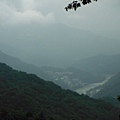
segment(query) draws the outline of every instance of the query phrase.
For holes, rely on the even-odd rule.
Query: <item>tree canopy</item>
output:
[[[120,103],[120,95],[118,96],[117,97],[117,98]]]
[[[77,8],[81,7],[81,5],[84,5],[89,4],[93,1],[98,1],[96,0],[81,0],[77,1],[73,1],[73,2],[68,4],[65,8],[66,12],[67,11],[71,9],[74,9],[76,11]]]
[[[119,108],[103,101],[104,100],[97,100],[89,97],[85,95],[84,94],[80,95],[78,93],[68,90],[63,89],[60,87],[49,81],[45,81],[42,79],[33,74],[28,74],[24,72],[15,70],[5,64],[1,63],[0,64],[0,120],[117,120],[120,112]]]

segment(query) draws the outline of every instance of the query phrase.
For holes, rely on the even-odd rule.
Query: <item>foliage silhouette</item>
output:
[[[120,95],[118,96],[117,97],[117,98],[120,103]]]
[[[76,11],[77,8],[81,7],[81,3],[83,5],[90,4],[92,1],[92,0],[81,0],[79,1],[73,1],[73,2],[68,4],[65,8],[66,12],[67,11],[71,9],[74,9]],[[93,1],[97,1],[98,0],[94,0]]]

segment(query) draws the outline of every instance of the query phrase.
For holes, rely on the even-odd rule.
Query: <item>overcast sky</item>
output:
[[[104,29],[105,30],[115,30],[120,29],[120,0],[98,0],[98,2],[94,2],[91,4],[84,6],[83,6],[79,9],[76,12],[72,10],[68,12],[65,11],[64,8],[68,3],[72,2],[72,0],[0,0],[0,24],[27,24],[32,22],[47,23],[63,23],[72,26],[82,29],[89,30],[96,30],[100,31]]]
[[[76,11],[72,10],[66,12],[64,8],[73,1],[71,0],[0,0],[0,34],[1,32],[0,39],[0,50],[4,50],[7,54],[15,56],[23,60],[27,61],[33,58],[37,59],[40,61],[37,56],[41,57],[43,55],[46,57],[50,56],[52,58],[58,58],[58,61],[61,57],[65,62],[64,58],[66,55],[66,61],[70,60],[70,58],[80,59],[81,56],[85,57],[95,55],[100,53],[105,54],[119,54],[120,48],[119,40],[120,38],[120,0],[98,0],[98,2],[93,2],[90,4],[83,6]],[[79,28],[82,33],[82,30],[84,34],[80,33],[79,35],[78,29],[72,29],[74,32],[70,32],[70,27],[61,27],[61,24],[57,24],[53,25],[55,23],[60,23],[65,24],[72,27]],[[52,30],[48,27],[42,34],[39,28],[43,29],[41,24],[46,25],[53,24],[49,26],[57,26]],[[40,23],[37,29],[33,30],[32,29],[35,24],[33,23]],[[80,39],[82,35],[87,37],[85,39]],[[103,38],[99,36],[95,37],[96,34],[104,36]],[[108,39],[105,37],[116,38],[118,39]],[[2,26],[7,26],[4,31]],[[19,31],[21,26],[23,31]],[[30,31],[27,26],[31,26]],[[66,28],[65,34],[64,32],[63,28]],[[77,30],[78,34],[74,34]],[[86,33],[90,34],[88,36],[86,36]],[[43,33],[44,39],[41,37]],[[71,38],[73,37],[72,33],[76,38]],[[51,34],[49,34],[49,31],[52,31]],[[57,62],[54,59],[53,63]],[[55,35],[52,32],[56,32]],[[36,55],[36,58],[32,57]],[[50,62],[48,59],[47,63]],[[46,36],[46,32],[48,33]],[[91,40],[90,37],[88,37],[91,36]]]

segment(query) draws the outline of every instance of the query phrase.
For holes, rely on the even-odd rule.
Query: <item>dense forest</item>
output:
[[[15,70],[3,63],[0,63],[0,116],[1,120],[118,120],[119,118],[120,109],[112,105],[107,103],[102,100],[96,100],[89,97],[85,95],[80,95],[75,92],[73,92],[69,90],[65,90],[51,82],[47,82],[33,74],[28,74],[24,72]]]

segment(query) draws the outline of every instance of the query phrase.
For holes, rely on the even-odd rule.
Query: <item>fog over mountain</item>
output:
[[[35,65],[40,66],[46,65],[49,66],[66,67],[80,59],[83,58],[99,54],[119,54],[120,48],[120,37],[119,33],[120,29],[119,25],[120,18],[119,13],[120,9],[119,5],[120,1],[118,0],[112,1],[114,0],[99,0],[98,2],[94,2],[86,6],[83,6],[75,12],[74,11],[66,12],[63,8],[70,2],[69,0],[65,1],[57,0],[59,1],[35,0],[18,0],[16,3],[16,0],[2,0],[0,3],[1,12],[0,10],[0,49],[7,54],[17,57],[26,62],[31,63]]]
[[[48,24],[44,25],[40,24],[31,24],[33,25],[27,24],[29,25],[18,25],[3,27],[0,30],[0,47],[4,52],[17,57],[26,62],[31,63],[38,66],[45,66],[43,65],[52,66],[63,67],[68,66],[73,63],[82,58],[83,58],[99,54],[119,54],[120,48],[120,41],[116,39],[99,36],[88,31],[72,28],[62,24]]]
[[[95,74],[95,73],[98,74],[115,74],[119,72],[120,72],[120,54],[116,54],[118,55],[101,55],[93,56],[88,58],[82,59],[78,61],[70,67],[73,67],[87,71],[88,71]]]
[[[1,51],[0,52],[0,62],[3,63],[4,63],[12,67],[17,70],[22,71],[26,71],[24,72],[35,74],[43,79],[48,80],[49,80],[49,76],[43,71],[42,70],[41,68],[37,67],[34,65],[26,63],[17,58],[6,54]]]

